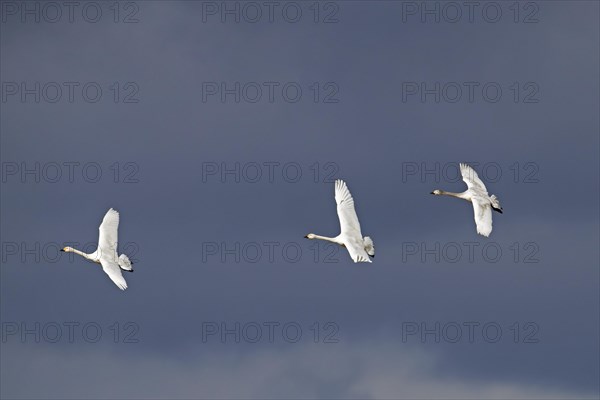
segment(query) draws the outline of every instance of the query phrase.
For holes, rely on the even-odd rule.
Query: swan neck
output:
[[[466,201],[465,193],[457,193],[451,192],[441,191],[441,194],[444,195],[452,197],[460,198],[461,199],[465,199]]]
[[[314,238],[314,239],[318,239],[331,242],[334,243],[339,244],[339,240],[338,242],[337,238],[333,238],[317,235],[315,233]]]
[[[93,259],[92,258],[92,254],[88,254],[76,249],[72,249],[72,253],[73,252],[89,260]]]

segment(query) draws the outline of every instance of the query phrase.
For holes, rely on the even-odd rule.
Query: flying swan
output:
[[[503,211],[498,199],[495,195],[489,196],[486,188],[483,182],[482,182],[473,168],[465,164],[461,163],[460,168],[463,181],[467,184],[468,189],[462,193],[458,193],[446,192],[442,190],[435,190],[430,194],[439,195],[446,195],[470,201],[473,205],[474,211],[474,217],[477,228],[477,233],[488,238],[492,230],[492,209],[500,213],[504,212]]]
[[[104,217],[99,229],[99,238],[97,250],[93,253],[87,254],[71,247],[65,247],[60,251],[76,253],[95,263],[101,264],[104,271],[117,286],[122,290],[127,289],[127,284],[121,273],[121,269],[129,272],[133,272],[132,264],[129,259],[125,254],[117,255],[119,213],[111,208]]]
[[[354,206],[354,201],[346,184],[343,180],[335,180],[335,198],[337,206],[337,211],[340,222],[341,233],[336,237],[332,238],[321,236],[311,233],[304,237],[308,239],[319,239],[335,243],[347,249],[352,259],[355,263],[360,262],[372,262],[368,256],[374,257],[375,253],[374,244],[371,238],[367,236],[363,238],[361,231],[360,224]]]

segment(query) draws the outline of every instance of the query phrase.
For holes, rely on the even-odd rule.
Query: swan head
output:
[[[441,195],[442,193],[442,191],[440,190],[435,190],[431,192],[431,194],[436,195]]]
[[[59,251],[66,252],[73,252],[74,249],[71,247],[67,246],[63,248]]]
[[[310,233],[306,235],[303,237],[309,239],[313,239],[315,238],[315,234]]]

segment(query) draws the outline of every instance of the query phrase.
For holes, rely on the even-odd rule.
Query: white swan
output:
[[[374,257],[375,253],[374,245],[372,239],[367,236],[363,238],[360,226],[354,205],[354,201],[344,181],[340,180],[336,180],[335,185],[335,198],[337,205],[337,211],[340,222],[341,233],[336,237],[332,238],[316,235],[311,233],[305,236],[305,238],[312,239],[320,239],[338,244],[346,248],[354,262],[372,262],[368,256]]]
[[[488,238],[492,230],[492,209],[500,213],[504,212],[503,211],[498,199],[495,195],[489,196],[486,188],[484,184],[480,179],[475,171],[468,165],[461,163],[460,168],[463,181],[467,184],[468,188],[464,193],[458,193],[446,192],[442,190],[435,190],[430,194],[439,195],[445,195],[455,197],[469,201],[473,204],[474,210],[474,217],[477,228],[477,233]]]
[[[133,272],[132,264],[126,255],[117,256],[119,213],[111,208],[104,217],[99,229],[99,238],[97,250],[93,253],[87,254],[71,247],[65,247],[60,251],[76,253],[95,263],[101,264],[104,271],[117,286],[122,290],[127,289],[127,284],[121,273],[121,269],[129,272]]]

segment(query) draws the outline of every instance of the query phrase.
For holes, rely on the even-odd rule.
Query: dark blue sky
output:
[[[140,1],[132,3],[82,2],[69,18],[68,7],[51,8],[39,2],[1,2],[0,42],[2,188],[1,193],[1,395],[10,398],[597,398],[599,391],[599,67],[599,5],[590,1],[483,2],[471,12],[459,3],[460,19],[448,3],[364,1],[264,3],[259,19],[254,3]],[[103,215],[111,206],[121,212],[120,249],[136,259],[134,274],[125,274],[129,289],[121,293],[96,265],[55,252],[68,242],[95,243]],[[345,178],[354,197],[363,233],[374,238],[377,254],[372,264],[352,264],[347,252],[303,239],[308,232],[334,237],[339,231],[332,179]],[[464,183],[455,179],[457,162],[469,162],[503,204],[504,214],[494,214],[494,229],[489,239],[476,235],[471,205],[429,195],[433,189],[463,191]],[[286,324],[303,329],[296,343],[279,330]],[[239,322],[240,344],[232,333],[220,340],[221,324],[233,331]],[[440,339],[420,335],[422,328],[434,330],[438,322]],[[96,326],[103,330],[97,343],[88,343]],[[260,340],[251,344],[255,325],[262,327]],[[73,340],[68,340],[68,323],[76,323]],[[55,324],[63,335],[53,344]],[[452,343],[456,325],[463,335]],[[87,337],[79,329],[92,323]],[[268,341],[268,323],[276,334]],[[205,336],[215,325],[220,333]]]

